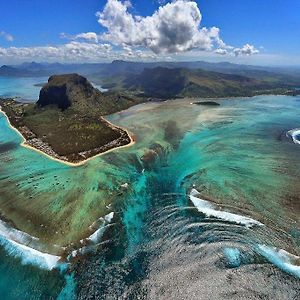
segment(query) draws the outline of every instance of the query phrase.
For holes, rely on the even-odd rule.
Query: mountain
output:
[[[23,70],[15,67],[4,65],[0,67],[0,76],[17,77],[27,76],[31,73],[26,70]]]
[[[157,67],[152,69],[146,69],[140,74],[127,76],[115,86],[120,89],[135,91],[138,93],[142,93],[147,97],[169,98],[178,97],[219,97],[242,96],[251,96],[263,93],[283,93],[300,85],[300,79],[290,82],[284,80],[277,76],[268,75],[264,77],[256,78],[232,74],[227,74],[197,69],[172,68]]]
[[[290,89],[298,88],[300,85],[300,71],[296,68],[276,68],[234,64],[226,62],[217,63],[213,63],[201,61],[191,62],[134,62],[118,60],[109,63],[80,64],[40,63],[32,62],[23,64],[16,66],[2,66],[0,69],[0,76],[13,76],[18,77],[27,76],[50,76],[54,74],[77,73],[102,86],[111,90],[120,91],[129,95],[136,94],[139,90],[144,96],[164,98],[189,96],[214,97],[241,96],[249,96],[264,93],[286,93]],[[109,111],[109,105],[107,105],[107,111]]]
[[[100,92],[98,89],[94,88],[90,82],[84,77],[75,73],[73,74],[54,75],[49,78],[47,84],[43,86],[40,92],[39,99],[37,102],[37,106],[41,108],[49,106],[55,106],[63,111],[69,108],[73,111],[75,111],[81,114],[97,114],[106,115],[126,108],[139,102],[138,98],[131,98],[122,94],[113,92],[105,93]]]
[[[85,105],[98,105],[102,101],[103,97],[101,92],[96,89],[90,84],[86,78],[77,74],[66,74],[64,75],[54,75],[50,77],[47,84],[41,89],[39,99],[36,104],[40,107],[43,107],[49,105],[55,105],[60,109],[64,110],[71,106],[82,105],[83,101]]]
[[[2,66],[0,69],[0,76],[49,76],[55,74],[78,73],[91,79],[100,81],[108,77],[121,76],[131,74],[140,74],[145,69],[151,69],[159,67],[168,68],[181,68],[193,70],[194,69],[201,69],[203,70],[229,74],[241,75],[254,78],[275,77],[280,77],[284,76],[293,78],[295,77],[300,78],[300,68],[292,67],[287,67],[283,68],[277,67],[267,67],[247,65],[236,64],[225,62],[214,63],[202,61],[178,62],[137,62],[118,60],[116,60],[110,63],[94,63],[72,64],[50,63],[39,63],[33,62],[10,66]]]

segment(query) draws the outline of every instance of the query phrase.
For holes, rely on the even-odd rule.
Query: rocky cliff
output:
[[[78,107],[94,105],[100,103],[103,98],[103,96],[101,92],[93,87],[89,81],[84,77],[77,74],[66,74],[62,75],[54,75],[50,77],[47,84],[41,89],[39,97],[37,104],[40,108],[49,105],[55,105],[64,110],[71,106]]]

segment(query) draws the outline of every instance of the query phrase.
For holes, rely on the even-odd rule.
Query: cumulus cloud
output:
[[[236,56],[244,55],[248,56],[252,55],[257,54],[259,53],[259,49],[258,51],[254,46],[249,44],[245,44],[242,48],[235,48],[233,51],[233,52],[235,55]]]
[[[132,14],[132,2],[121,0],[107,0],[103,10],[96,14],[99,23],[103,28],[101,35],[94,32],[85,32],[72,35],[61,33],[60,37],[70,40],[65,44],[54,46],[26,47],[15,48],[17,47],[0,48],[0,57],[3,61],[32,59],[36,60],[69,61],[92,61],[122,59],[141,60],[172,59],[181,55],[188,57],[188,52],[201,54],[204,50],[211,55],[221,55],[230,57],[247,56],[260,53],[253,45],[246,44],[239,49],[225,43],[220,36],[220,29],[216,27],[201,27],[202,15],[196,2],[191,0],[176,0],[170,1],[158,0],[161,6],[152,15],[144,17]],[[0,30],[0,36],[13,42],[13,36]]]
[[[215,50],[215,53],[220,55],[224,55],[228,54],[228,51],[226,49],[222,48],[219,48]]]
[[[4,31],[0,31],[0,37],[1,37],[10,42],[14,41],[14,37],[10,34]]]
[[[226,45],[221,39],[218,43],[219,47],[214,52],[217,54],[222,55],[241,56],[249,56],[254,55],[259,53],[260,51],[254,47],[255,46],[249,44],[245,44],[242,48],[235,48],[231,46]]]
[[[98,35],[94,32],[87,32],[85,33],[81,33],[74,35],[70,35],[65,33],[61,33],[60,36],[60,38],[72,40],[83,40],[87,42],[99,43],[98,42]]]
[[[183,0],[178,0],[160,7],[153,15],[147,17],[135,16],[128,11],[131,5],[129,1],[108,0],[102,12],[97,13],[99,23],[108,30],[100,38],[116,45],[124,45],[136,47],[145,47],[157,54],[162,53],[169,53],[184,52],[196,48],[204,50],[211,50],[214,44],[219,38],[219,29],[215,27],[209,28],[200,28],[202,16],[196,2]]]
[[[63,45],[32,47],[16,47],[0,48],[0,60],[16,61],[45,61],[45,60],[54,62],[58,61],[63,62],[90,62],[109,61],[117,59],[132,60],[154,60],[158,58],[153,52],[149,51],[135,50],[125,46],[121,49],[114,49],[110,44],[90,43],[73,41]]]
[[[76,35],[75,38],[76,39],[83,39],[88,41],[92,41],[93,42],[98,43],[98,37],[96,33],[92,32],[87,32],[85,33],[81,33]]]
[[[110,54],[112,49],[111,45],[107,44],[100,44],[82,43],[74,41],[63,45],[55,46],[26,47],[16,47],[0,48],[0,57],[11,58],[23,59],[25,60],[34,58],[35,59],[43,59],[68,61],[79,60],[97,60],[103,58],[108,58]]]

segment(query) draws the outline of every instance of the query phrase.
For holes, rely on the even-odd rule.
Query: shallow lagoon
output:
[[[48,78],[46,77],[16,77],[18,78],[12,77],[6,77],[0,76],[0,97],[7,98],[11,97],[14,98],[18,98],[25,102],[30,102],[37,101],[39,96],[39,92],[41,88],[40,84],[47,82]]]
[[[51,297],[60,294],[62,289],[72,297],[75,283],[78,298],[85,299],[86,295],[117,298],[125,295],[137,298],[145,294],[154,299],[183,296],[198,299],[200,291],[203,297],[220,298],[245,297],[250,298],[256,295],[273,295],[273,299],[291,299],[300,291],[299,280],[289,275],[276,251],[260,245],[282,249],[299,256],[299,211],[299,145],[294,144],[284,133],[299,126],[300,97],[262,96],[253,98],[220,100],[221,107],[210,107],[191,105],[189,99],[139,105],[123,112],[110,116],[109,120],[130,130],[135,135],[137,143],[129,148],[117,150],[92,160],[83,166],[74,168],[59,163],[19,146],[20,138],[17,133],[8,128],[6,118],[0,117],[0,203],[2,212],[19,229],[39,238],[43,248],[56,255],[58,250],[52,245],[79,247],[78,241],[93,233],[89,226],[96,220],[114,210],[115,215],[111,225],[106,229],[101,241],[86,255],[79,255],[71,265],[73,277],[66,277],[66,271],[53,270],[48,284],[38,278],[37,274],[50,273],[36,267],[36,263],[27,260],[25,267],[19,257],[6,256],[7,250],[3,249],[2,263],[6,271],[1,280],[3,285],[14,278],[20,282],[13,291],[7,290],[6,299],[14,299],[13,295],[24,295],[30,300],[30,288],[34,285],[36,295],[47,297],[51,284]],[[188,196],[192,187],[198,189],[200,198],[209,201],[219,210],[251,218],[265,225],[251,228],[210,216],[196,209]],[[26,281],[17,278],[26,274]],[[280,291],[272,291],[275,284]],[[285,272],[273,266],[280,266]]]

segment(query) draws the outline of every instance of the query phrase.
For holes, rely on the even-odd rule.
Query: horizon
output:
[[[272,0],[267,0],[262,4],[257,0],[235,1],[203,1],[181,0],[167,1],[157,0],[146,3],[140,0],[125,1],[119,0],[93,0],[86,3],[73,3],[69,0],[60,1],[55,0],[50,3],[43,1],[28,1],[21,3],[17,0],[0,4],[0,8],[4,16],[0,30],[0,64],[13,65],[31,61],[53,63],[107,63],[117,60],[145,62],[160,62],[164,61],[177,62],[202,61],[214,63],[225,62],[247,65],[296,67],[300,66],[300,59],[297,54],[298,42],[294,37],[299,35],[300,22],[296,12],[300,7],[300,2],[292,0],[287,3],[281,0],[272,6]],[[55,10],[55,15],[49,13]]]
[[[226,64],[239,66],[264,68],[268,68],[273,69],[271,68],[288,69],[296,69],[300,68],[300,64],[298,65],[266,65],[254,64],[238,63],[227,61],[214,61],[198,60],[190,61],[186,60],[178,61],[168,61],[164,60],[150,61],[126,60],[116,59],[111,61],[97,62],[63,62],[55,61],[51,62],[43,61],[30,61],[30,60],[12,64],[8,64],[10,63],[0,65],[0,68],[4,66],[17,67],[24,65],[34,64],[47,65],[53,65],[57,64],[64,65],[84,65],[111,64],[115,62],[132,63],[156,64],[165,63],[175,64],[178,63],[192,63],[190,62],[201,63],[215,64],[217,65]],[[180,68],[182,67],[177,67]]]

